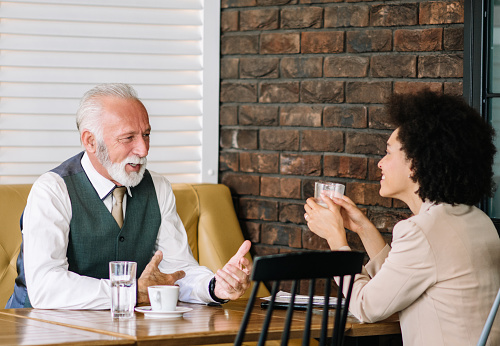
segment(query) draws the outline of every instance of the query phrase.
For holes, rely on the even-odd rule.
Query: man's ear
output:
[[[81,141],[87,152],[94,153],[96,152],[97,148],[97,142],[95,137],[94,134],[89,131],[85,129],[84,129],[81,136]]]

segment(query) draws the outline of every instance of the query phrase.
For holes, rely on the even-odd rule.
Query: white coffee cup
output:
[[[170,311],[175,311],[177,305],[179,293],[179,286],[169,285],[157,285],[155,286],[148,286],[148,292],[149,298],[151,305],[153,311],[165,312]]]

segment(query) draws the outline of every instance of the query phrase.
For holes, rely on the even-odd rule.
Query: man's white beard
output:
[[[106,145],[102,142],[98,141],[96,156],[98,160],[108,172],[112,179],[123,186],[129,187],[133,187],[139,184],[143,177],[146,167],[147,161],[146,157],[131,156],[119,163],[115,163],[111,162]],[[130,164],[141,164],[140,172],[132,172],[128,173],[125,169],[125,165]]]

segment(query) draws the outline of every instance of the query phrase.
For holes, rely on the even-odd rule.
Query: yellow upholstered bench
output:
[[[176,197],[177,210],[187,231],[190,246],[194,256],[200,263],[214,271],[220,268],[234,255],[244,239],[234,209],[230,192],[226,186],[221,184],[172,184],[173,190]],[[16,261],[22,239],[19,224],[20,217],[24,209],[31,185],[0,185],[0,308],[3,308],[13,291],[14,281],[17,275],[16,266]],[[267,295],[268,291],[261,286],[261,296]],[[249,296],[249,289],[245,296]]]

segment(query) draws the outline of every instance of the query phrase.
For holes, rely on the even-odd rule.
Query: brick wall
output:
[[[321,179],[346,183],[346,194],[360,206],[390,242],[392,226],[402,218],[409,216],[409,211],[402,202],[380,197],[378,193],[380,174],[377,165],[385,150],[385,143],[393,129],[387,124],[383,103],[393,93],[409,92],[425,88],[451,94],[462,95],[463,59],[463,1],[277,0],[222,0],[221,28],[220,141],[220,181],[230,187],[245,236],[254,243],[253,254],[267,254],[308,249],[327,249],[327,243],[309,231],[303,218],[305,199],[313,195],[314,182]],[[363,249],[356,234],[347,233],[352,248]]]

